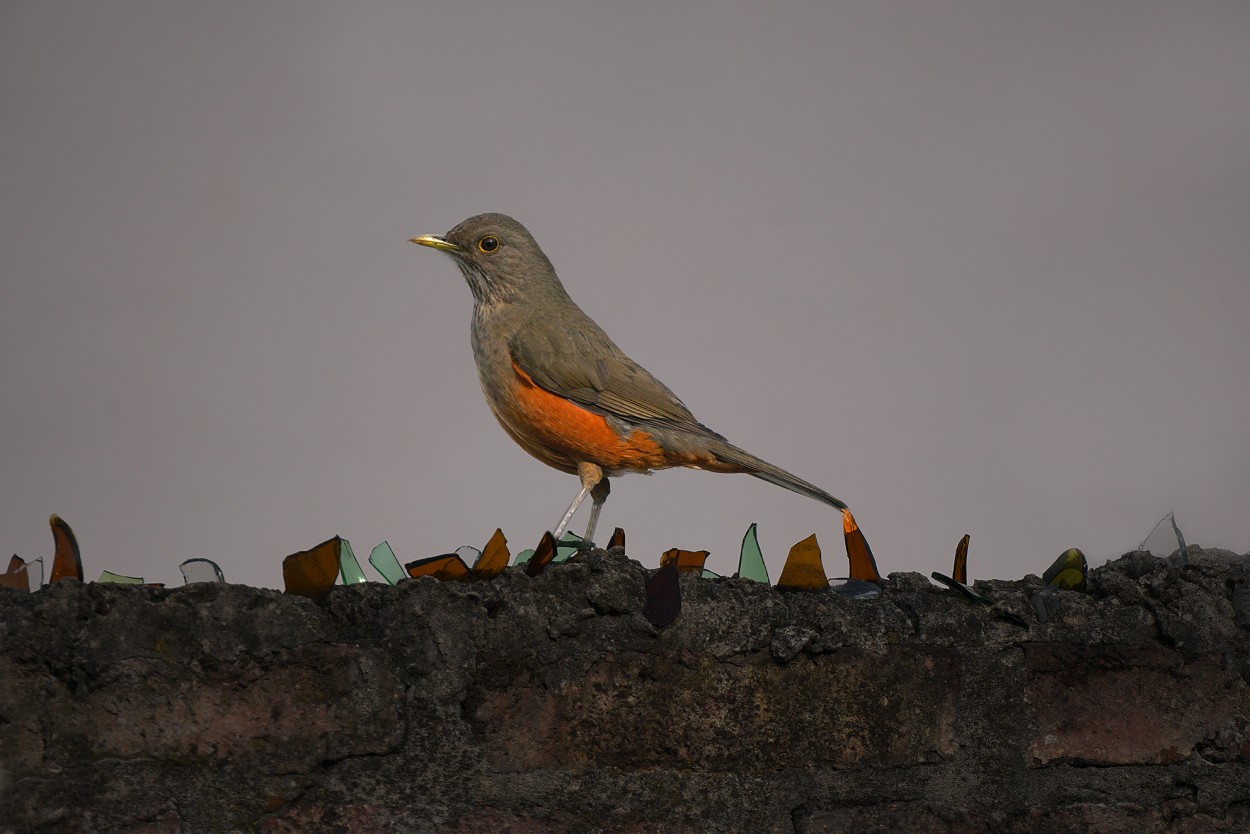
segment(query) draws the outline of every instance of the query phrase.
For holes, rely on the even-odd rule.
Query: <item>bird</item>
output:
[[[579,477],[581,487],[553,531],[558,541],[588,494],[593,501],[584,540],[592,541],[601,509],[610,492],[609,477],[683,467],[726,473],[745,473],[844,511],[848,505],[824,490],[728,442],[725,437],[702,424],[668,387],[624,353],[599,325],[572,300],[534,236],[519,222],[506,214],[486,213],[468,218],[443,235],[423,234],[410,238],[410,242],[446,253],[459,268],[474,298],[470,341],[481,387],[491,411],[505,432],[530,455],[551,467]]]

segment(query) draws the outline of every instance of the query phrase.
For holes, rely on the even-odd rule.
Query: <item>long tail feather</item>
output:
[[[718,458],[740,467],[746,473],[763,480],[839,509],[846,509],[847,505],[842,501],[814,485],[787,472],[743,450],[728,443],[717,444],[715,453]]]

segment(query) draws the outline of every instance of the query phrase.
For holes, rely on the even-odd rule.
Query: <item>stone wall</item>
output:
[[[831,593],[785,593],[743,580],[683,578],[680,618],[659,631],[641,616],[647,570],[622,556],[598,551],[530,578],[514,568],[489,583],[441,583],[432,579],[338,587],[319,603],[267,590],[215,583],[163,589],[64,582],[34,595],[0,590],[0,832],[72,832],[802,832],[1247,831],[1250,825],[1250,638],[1238,625],[1230,598],[1246,574],[1246,557],[1191,548],[1187,565],[1134,554],[1091,572],[1089,593],[1063,592],[1058,617],[1040,625],[1029,601],[1040,580],[977,583],[997,604],[975,605],[915,574],[894,574],[880,600],[852,601]]]

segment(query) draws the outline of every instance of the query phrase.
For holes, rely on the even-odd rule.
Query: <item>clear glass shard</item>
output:
[[[753,522],[747,530],[742,541],[738,571],[739,577],[766,584],[770,583],[767,567],[763,558],[757,535],[757,525]]]
[[[44,560],[41,556],[26,562],[27,573],[30,584],[30,588],[31,592],[40,590],[43,586],[44,578]]]
[[[1182,566],[1187,563],[1187,547],[1185,539],[1175,519],[1173,512],[1168,512],[1159,520],[1145,539],[1138,545],[1137,550],[1151,553],[1160,558],[1167,558],[1175,553],[1179,554],[1179,559]]]
[[[140,585],[144,584],[144,580],[140,577],[134,577],[117,574],[107,570],[103,570],[98,581],[99,583],[130,584]]]
[[[368,561],[383,577],[389,584],[394,585],[407,576],[388,542],[384,541],[371,550]]]
[[[339,567],[343,584],[357,584],[366,582],[367,578],[361,568],[348,540],[342,538],[339,556]]]
[[[184,584],[190,584],[200,582],[225,582],[222,570],[214,561],[204,558],[192,558],[181,563],[179,567],[184,579]]]

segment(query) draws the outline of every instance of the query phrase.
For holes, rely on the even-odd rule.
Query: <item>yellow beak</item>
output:
[[[429,247],[448,252],[459,252],[463,251],[460,247],[452,243],[437,235],[420,235],[411,238],[409,242],[420,245]]]

